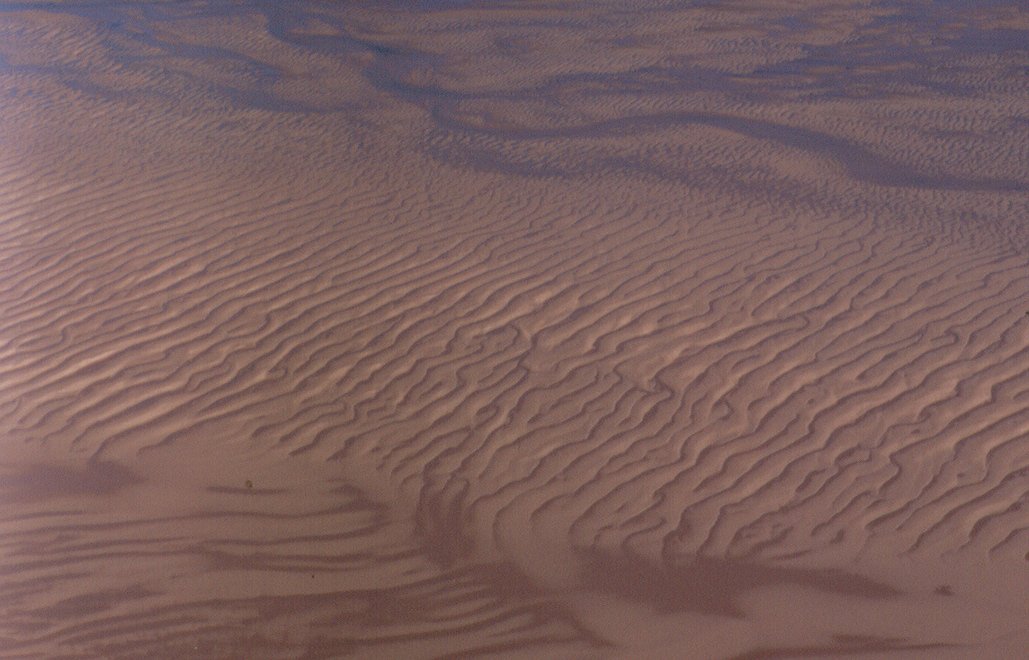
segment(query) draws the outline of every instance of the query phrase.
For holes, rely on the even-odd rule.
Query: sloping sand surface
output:
[[[1029,54],[1029,11],[1018,2],[894,2],[741,0],[703,3],[545,2],[25,2],[0,4],[0,655],[7,657],[212,657],[1013,658],[1029,654]]]

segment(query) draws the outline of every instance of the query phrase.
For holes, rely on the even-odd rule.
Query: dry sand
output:
[[[1021,2],[733,1],[697,3],[581,2],[25,2],[0,4],[0,652],[3,657],[320,657],[791,658],[795,657],[1014,658],[1029,654],[1029,18]]]

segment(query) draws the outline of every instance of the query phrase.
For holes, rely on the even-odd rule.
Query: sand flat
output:
[[[771,0],[671,4],[602,2],[233,3],[205,2],[0,3],[0,655],[7,657],[598,657],[739,658],[846,657],[1011,658],[1029,654],[1029,82],[1029,13],[1017,3],[815,1],[804,9]]]

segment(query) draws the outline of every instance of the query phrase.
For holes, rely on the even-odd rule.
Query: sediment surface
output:
[[[1020,2],[897,1],[547,2],[23,2],[0,3],[0,649],[3,657],[546,657],[563,658],[1024,657],[1029,647],[1029,12]]]

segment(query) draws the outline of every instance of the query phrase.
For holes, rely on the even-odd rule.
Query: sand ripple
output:
[[[6,656],[407,657],[530,655],[552,657],[782,657],[900,653],[908,657],[1017,657],[1029,648],[1024,628],[1029,546],[1029,98],[1024,68],[1029,14],[1012,1],[979,8],[826,2],[796,17],[772,2],[650,6],[628,12],[623,3],[413,3],[387,8],[339,3],[226,3],[8,3],[0,8],[0,602],[0,653]]]

